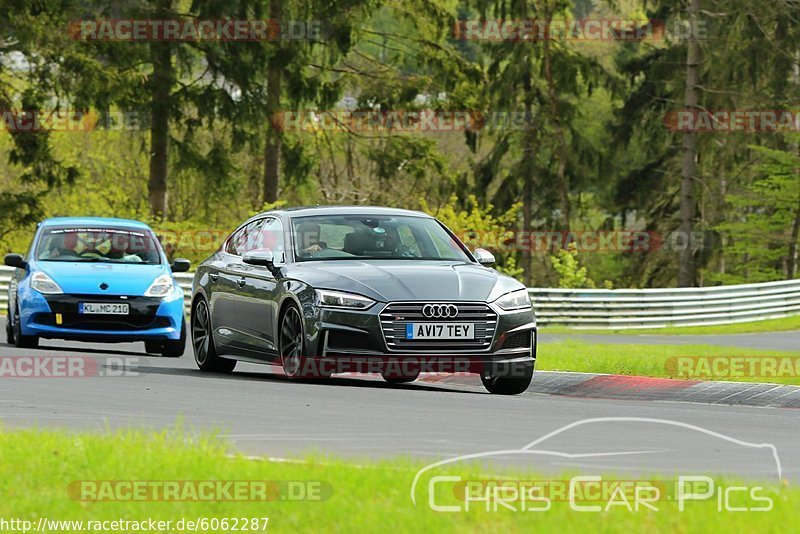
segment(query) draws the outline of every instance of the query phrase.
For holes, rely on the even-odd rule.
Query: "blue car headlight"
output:
[[[31,288],[43,294],[63,294],[62,288],[50,277],[45,272],[37,271],[31,276],[30,285]]]
[[[157,277],[146,291],[145,294],[146,297],[164,297],[170,294],[174,287],[173,279],[170,275],[164,274]]]
[[[528,309],[532,308],[529,294],[527,289],[521,289],[502,296],[493,302],[502,309],[506,311]]]

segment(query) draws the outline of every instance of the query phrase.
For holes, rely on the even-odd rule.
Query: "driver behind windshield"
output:
[[[321,251],[327,248],[327,243],[320,241],[320,225],[315,223],[307,222],[297,225],[296,238],[300,245],[298,253],[304,256],[308,256]]]
[[[65,234],[53,236],[50,241],[48,248],[43,256],[43,258],[51,259],[63,257],[77,257],[78,237],[75,233],[67,233]]]

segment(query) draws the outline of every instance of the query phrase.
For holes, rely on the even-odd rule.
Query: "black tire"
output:
[[[413,382],[419,378],[420,372],[419,366],[413,366],[410,368],[407,366],[397,366],[392,364],[400,362],[389,362],[385,368],[381,372],[381,376],[387,383],[396,384],[401,384]]]
[[[6,339],[8,344],[15,344],[14,338],[14,334],[12,324],[12,319],[10,313],[7,317],[5,328],[6,334]]]
[[[514,395],[523,393],[527,390],[531,382],[533,376],[534,366],[531,362],[523,364],[515,364],[498,367],[492,366],[481,373],[481,379],[484,386],[490,393],[504,395]]]
[[[15,312],[15,319],[12,323],[12,334],[14,341],[14,345],[18,348],[32,349],[39,347],[39,338],[36,336],[26,336],[21,334],[21,325],[18,306]]]
[[[146,352],[152,354],[157,354],[161,353],[163,345],[163,341],[145,341],[144,343]]]
[[[195,303],[192,309],[191,319],[192,329],[192,343],[194,351],[194,357],[199,369],[206,372],[227,373],[232,372],[236,365],[236,361],[219,357],[215,348],[208,306],[204,298],[200,297]]]
[[[279,326],[279,352],[281,364],[285,375],[291,380],[313,378],[328,378],[332,375],[322,366],[320,361],[308,357],[306,350],[305,337],[302,317],[298,308],[294,303],[290,303],[284,310],[280,317]]]
[[[418,371],[415,375],[395,376],[390,376],[384,373],[381,374],[382,378],[388,383],[393,384],[401,384],[410,383],[416,381],[419,377],[419,373]]]
[[[168,340],[162,343],[161,350],[161,356],[166,357],[175,358],[180,357],[184,354],[186,343],[186,324],[184,319],[181,324],[181,332],[179,340]]]

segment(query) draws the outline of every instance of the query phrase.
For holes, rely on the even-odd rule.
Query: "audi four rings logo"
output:
[[[422,309],[422,314],[427,318],[455,318],[458,314],[458,307],[452,304],[425,304]]]

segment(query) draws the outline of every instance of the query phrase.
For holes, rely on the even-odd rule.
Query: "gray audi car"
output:
[[[191,330],[196,363],[202,371],[232,372],[238,360],[280,366],[288,378],[328,377],[335,373],[374,372],[393,384],[414,381],[422,372],[479,374],[486,389],[492,393],[517,394],[526,390],[532,378],[536,353],[536,323],[528,293],[523,284],[488,267],[495,262],[492,254],[480,248],[472,252],[440,221],[424,213],[397,209],[353,206],[297,208],[264,212],[242,223],[196,271],[193,283]]]

